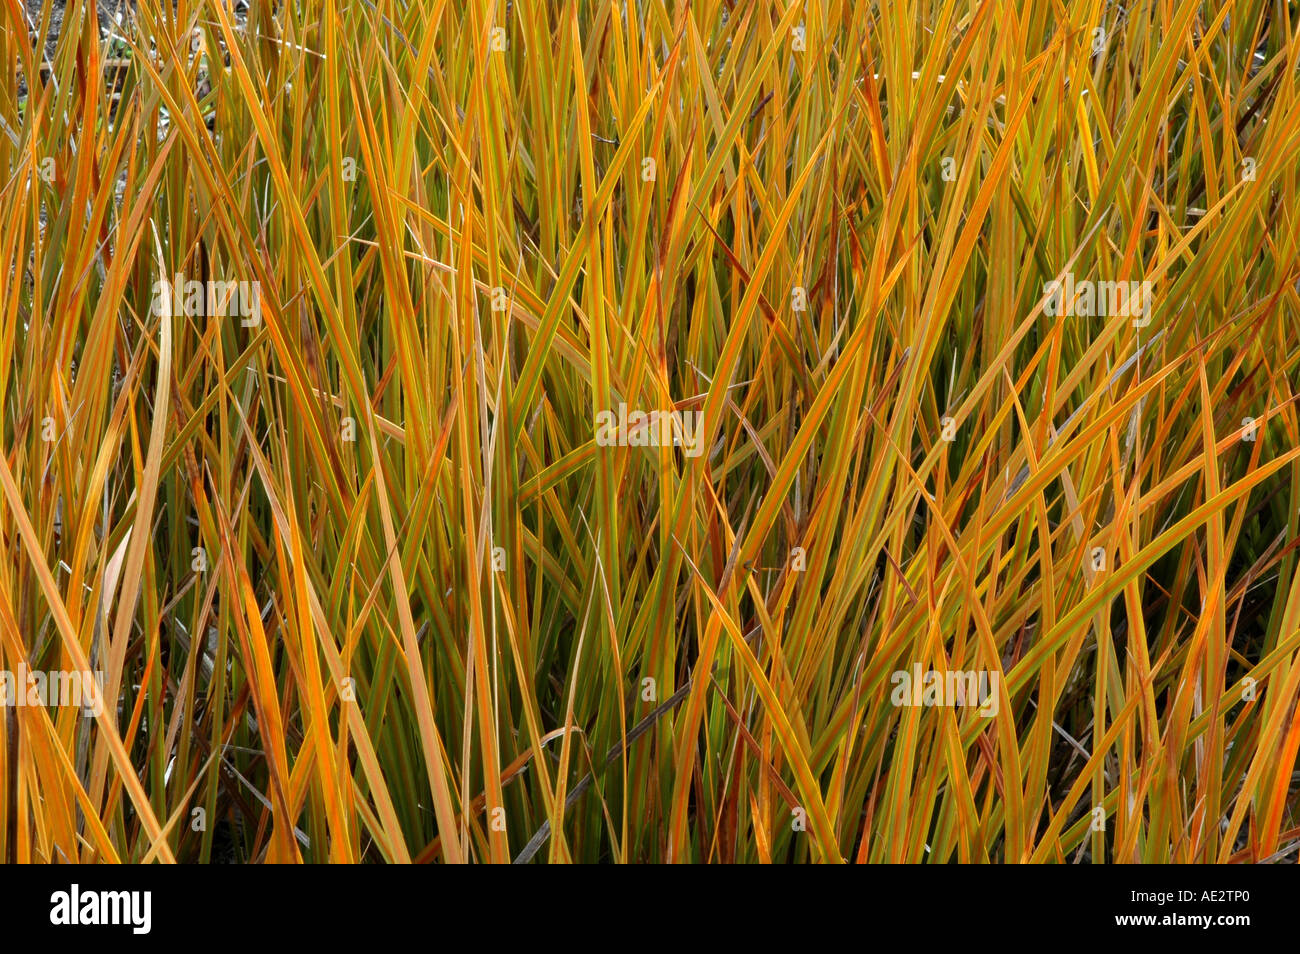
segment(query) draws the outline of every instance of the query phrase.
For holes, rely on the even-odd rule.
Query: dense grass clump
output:
[[[22,861],[694,861],[1221,862],[1295,860],[1300,838],[1300,418],[1300,43],[1293,5],[1275,2],[944,0],[881,2],[290,0],[144,0],[118,24],[73,1],[47,62],[19,3],[0,5],[0,541],[0,669],[101,673],[103,706],[8,704],[0,715],[0,859]]]

